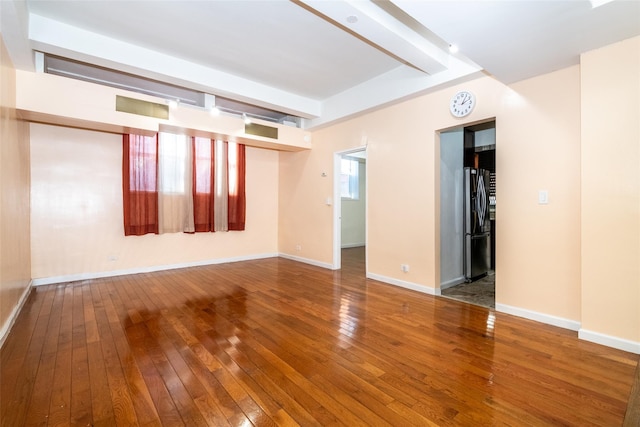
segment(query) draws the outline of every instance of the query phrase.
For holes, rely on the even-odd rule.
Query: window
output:
[[[159,191],[166,194],[185,194],[186,188],[187,154],[189,148],[190,138],[184,135],[178,135],[167,133],[159,133],[158,149],[159,153],[158,157],[159,165]]]
[[[123,138],[123,203],[124,229],[125,235],[141,235],[149,233],[158,233],[158,202],[157,179],[158,145],[157,138],[138,135],[131,135],[125,134]]]
[[[241,144],[165,133],[161,133],[156,137],[145,137],[137,135],[123,135],[123,198],[125,235],[139,235],[150,233],[224,231],[245,229],[245,147]]]
[[[341,172],[340,177],[341,193],[341,197],[346,199],[357,200],[359,199],[359,161],[347,158],[341,158]]]

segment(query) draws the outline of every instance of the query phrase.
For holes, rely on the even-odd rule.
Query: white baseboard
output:
[[[20,297],[20,298],[7,319],[0,329],[0,348],[2,347],[8,335],[24,305],[28,297],[33,286],[33,281],[30,281],[29,285],[25,289]]]
[[[578,332],[578,337],[583,340],[588,341],[610,347],[629,352],[637,354],[640,354],[640,342],[636,342],[629,340],[600,333],[583,329],[581,328]]]
[[[464,276],[460,276],[460,277],[449,280],[440,284],[440,288],[441,290],[449,288],[465,282],[465,278]]]
[[[438,288],[430,287],[411,282],[401,280],[380,275],[372,273],[367,273],[365,277],[393,285],[427,294],[432,295],[440,295],[440,289]]]
[[[524,318],[574,331],[578,331],[581,325],[580,322],[555,316],[524,309],[503,304],[496,303],[496,311]]]
[[[82,273],[59,276],[33,279],[33,285],[38,286],[61,283],[94,279],[100,278],[143,273],[192,267],[218,264],[277,257],[278,253],[266,253],[264,254],[256,254],[244,256],[225,258],[213,259],[184,263],[143,267],[128,269],[86,273]]]
[[[333,264],[321,262],[316,260],[310,259],[305,258],[284,253],[280,253],[279,256],[283,258],[312,265],[323,268],[327,269],[334,270]]]

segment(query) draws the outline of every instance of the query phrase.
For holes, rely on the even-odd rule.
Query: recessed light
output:
[[[346,21],[351,24],[354,24],[358,22],[358,17],[354,15],[349,15],[351,16],[347,16]]]
[[[457,53],[459,50],[458,46],[455,44],[450,44],[449,47],[449,52],[453,54]]]

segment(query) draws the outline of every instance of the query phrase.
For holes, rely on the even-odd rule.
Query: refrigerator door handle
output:
[[[483,174],[479,173],[478,176],[478,183],[476,199],[476,208],[478,217],[479,225],[482,229],[484,222],[487,207],[486,204],[486,199],[487,199],[485,186],[484,183],[484,179]]]

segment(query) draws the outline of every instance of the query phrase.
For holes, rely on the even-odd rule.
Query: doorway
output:
[[[469,126],[461,127],[441,132],[440,139],[440,294],[445,297],[459,300],[491,308],[495,308],[495,283],[496,189],[496,131],[495,120]],[[470,187],[470,177],[474,174],[482,175],[482,185],[486,190],[486,213],[480,216],[484,238],[469,229],[471,223],[477,224],[478,216],[474,211],[478,199]],[[477,259],[477,242],[483,242],[484,248],[481,259]],[[484,268],[478,269],[481,264]]]
[[[348,262],[350,267],[359,266],[358,270],[362,270],[362,276],[366,275],[366,242],[367,230],[366,226],[367,192],[366,178],[367,174],[366,159],[366,147],[334,153],[334,234],[333,269],[341,269],[344,262]]]

